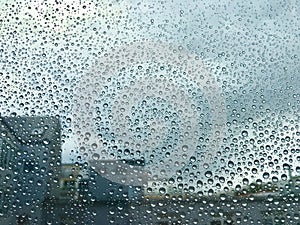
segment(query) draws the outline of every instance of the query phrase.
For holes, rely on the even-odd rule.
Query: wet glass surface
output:
[[[296,0],[257,0],[245,2],[234,0],[189,1],[127,0],[78,1],[72,0],[19,1],[1,0],[0,6],[0,225],[35,224],[220,224],[272,224],[299,225],[300,155],[299,107],[300,103],[300,2]]]

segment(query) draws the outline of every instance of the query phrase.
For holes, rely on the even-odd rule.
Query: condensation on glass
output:
[[[0,225],[37,224],[191,224],[209,225],[240,224],[272,224],[299,225],[300,155],[299,107],[300,103],[300,3],[296,0],[256,0],[244,2],[236,0],[185,1],[131,0],[103,0],[99,1],[51,0],[20,1],[2,0],[0,7]]]

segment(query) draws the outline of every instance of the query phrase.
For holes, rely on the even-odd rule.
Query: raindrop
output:
[[[99,160],[100,159],[100,155],[98,153],[94,153],[92,156],[93,159],[95,160]]]
[[[235,167],[234,166],[234,162],[233,161],[229,161],[228,163],[228,167],[231,168]]]
[[[189,151],[188,150],[188,146],[187,145],[183,145],[182,148],[183,152]]]
[[[242,136],[244,137],[248,137],[248,131],[244,130],[243,132],[242,130]]]
[[[263,174],[263,178],[266,179],[268,179],[270,175],[268,172],[264,172]]]
[[[205,174],[206,177],[209,178],[213,176],[211,175],[213,175],[211,171],[206,171]]]
[[[164,187],[160,187],[162,188],[159,188],[159,193],[161,194],[165,194],[166,193],[166,189]]]

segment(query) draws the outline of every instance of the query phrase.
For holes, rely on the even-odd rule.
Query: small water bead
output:
[[[164,187],[160,187],[162,188],[159,188],[159,193],[161,194],[165,194],[166,193],[166,189]]]
[[[244,137],[248,137],[248,131],[244,130],[243,132],[242,130],[242,136]]]
[[[264,172],[263,174],[263,178],[266,179],[267,179],[271,176],[270,175],[268,172]]]
[[[210,171],[206,171],[205,174],[206,177],[208,178],[212,177],[213,173]]]
[[[234,166],[234,162],[233,161],[229,161],[228,163],[228,167],[231,168],[235,167]]]
[[[100,155],[97,153],[95,153],[92,155],[92,159],[97,160],[99,160],[100,159]]]
[[[189,149],[187,145],[183,145],[182,148],[182,150],[185,152],[189,150],[187,149]]]

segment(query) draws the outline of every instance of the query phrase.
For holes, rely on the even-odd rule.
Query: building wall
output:
[[[0,151],[1,155],[0,166],[6,169],[0,171],[0,180],[3,184],[1,194],[5,197],[0,200],[1,208],[4,209],[4,216],[0,218],[0,224],[5,224],[7,220],[13,221],[8,224],[39,224],[41,215],[40,206],[45,199],[49,199],[53,198],[51,190],[57,185],[59,172],[61,150],[60,149],[61,144],[60,137],[60,125],[59,118],[53,117],[2,117],[0,120],[0,127],[1,133],[6,134],[1,136],[1,147]]]

